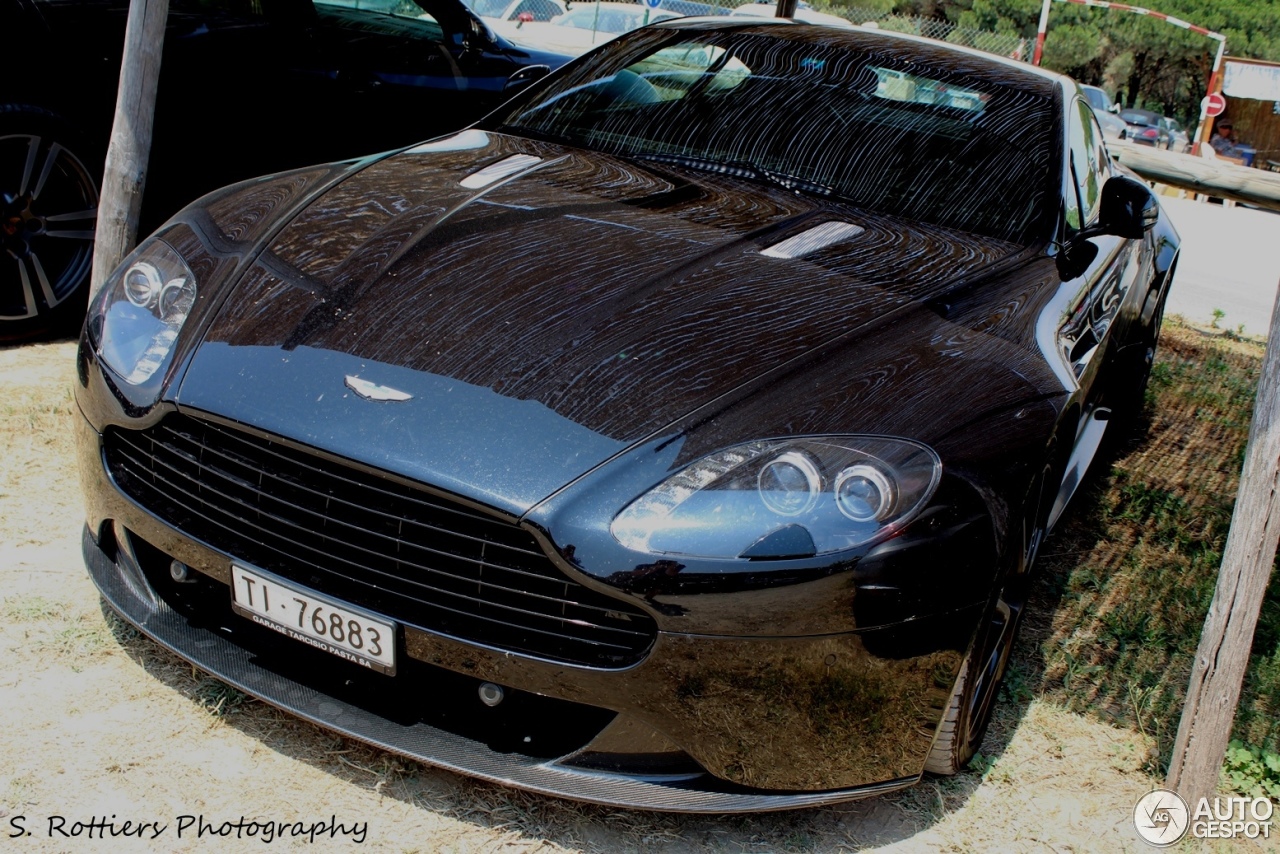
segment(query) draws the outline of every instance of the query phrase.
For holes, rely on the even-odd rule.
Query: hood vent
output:
[[[774,258],[793,259],[805,256],[839,242],[850,239],[864,231],[863,227],[844,222],[829,221],[810,228],[761,251],[760,254]]]
[[[515,154],[489,165],[466,177],[460,183],[462,187],[469,189],[480,189],[508,177],[531,168],[542,161],[542,158],[525,154]]]

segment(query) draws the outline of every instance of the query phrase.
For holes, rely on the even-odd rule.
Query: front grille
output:
[[[104,438],[108,470],[123,491],[161,519],[186,534],[236,558],[333,597],[385,615],[400,622],[493,647],[559,661],[602,667],[622,667],[637,662],[653,642],[657,626],[639,608],[574,582],[557,569],[529,532],[511,523],[421,490],[235,429],[177,414],[142,432],[109,428]]]

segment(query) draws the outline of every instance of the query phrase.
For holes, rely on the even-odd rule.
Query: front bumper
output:
[[[78,444],[89,519],[83,547],[90,574],[110,606],[144,633],[199,667],[255,697],[336,731],[436,766],[546,794],[617,806],[689,812],[752,812],[814,806],[882,793],[918,780],[978,614],[976,609],[881,629],[807,637],[729,637],[661,632],[648,657],[630,669],[608,670],[553,663],[496,650],[404,626],[402,655],[413,667],[392,678],[351,666],[349,684],[361,683],[345,695],[331,675],[345,673],[346,662],[325,658],[318,667],[295,664],[314,652],[273,633],[265,633],[231,612],[225,579],[231,559],[159,521],[120,492],[104,468],[100,435],[82,419]],[[515,738],[493,738],[475,723],[488,712],[475,699],[477,685],[487,681],[503,686],[542,716],[577,722],[545,738],[541,730],[521,739],[523,722],[495,719],[494,726]],[[178,601],[186,594],[167,585],[164,568],[174,558],[199,571],[203,618]],[[469,696],[473,708],[451,698],[453,716],[418,714],[406,706],[431,707],[446,697]],[[535,749],[539,741],[554,743],[550,751]],[[365,699],[386,693],[384,704]]]

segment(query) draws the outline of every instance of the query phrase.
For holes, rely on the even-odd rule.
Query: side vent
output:
[[[790,259],[800,258],[839,242],[851,239],[864,231],[863,227],[844,222],[829,221],[810,228],[761,251],[760,254],[773,258]]]

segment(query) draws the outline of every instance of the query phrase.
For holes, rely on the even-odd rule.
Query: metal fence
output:
[[[825,12],[843,17],[856,24],[874,23],[882,29],[911,34],[952,43],[1019,60],[1030,61],[1032,41],[1016,34],[1000,33],[956,26],[948,22],[930,18],[894,14],[824,3],[819,0],[814,6]]]

